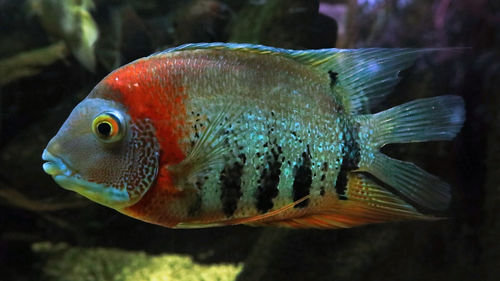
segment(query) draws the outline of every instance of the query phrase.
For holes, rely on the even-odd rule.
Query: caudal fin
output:
[[[451,198],[449,185],[433,175],[428,173],[412,163],[393,159],[381,153],[379,149],[388,143],[404,143],[443,140],[451,140],[460,130],[465,119],[465,112],[463,99],[458,96],[442,96],[417,100],[398,106],[376,114],[359,116],[358,121],[361,125],[359,131],[360,142],[364,144],[359,163],[360,170],[368,172],[395,189],[408,199],[421,206],[429,209],[438,210],[446,209]]]

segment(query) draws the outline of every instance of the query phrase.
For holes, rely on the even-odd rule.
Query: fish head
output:
[[[154,131],[154,127],[146,119],[139,122],[132,121],[127,108],[117,101],[89,96],[76,106],[58,132],[49,142],[42,155],[42,159],[46,161],[43,165],[43,169],[63,188],[74,191],[100,204],[119,210],[134,204],[143,196],[155,180],[158,172],[159,150]]]

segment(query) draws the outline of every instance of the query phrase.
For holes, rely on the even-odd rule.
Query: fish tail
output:
[[[458,96],[447,95],[437,97],[415,100],[372,115],[361,115],[356,118],[359,124],[359,141],[362,148],[360,152],[359,171],[366,171],[393,188],[406,198],[423,207],[434,210],[443,210],[447,208],[451,198],[449,185],[433,175],[428,173],[412,163],[398,160],[387,156],[378,150],[385,145],[392,143],[406,143],[445,140],[451,140],[460,130],[465,119],[465,111],[463,99]]]

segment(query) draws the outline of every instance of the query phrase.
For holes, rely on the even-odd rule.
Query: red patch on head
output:
[[[106,77],[102,82],[113,90],[107,97],[121,102],[127,108],[132,121],[137,121],[147,119],[151,119],[156,131],[156,136],[161,148],[160,165],[165,165],[176,164],[183,160],[185,156],[183,150],[179,145],[179,140],[185,137],[184,127],[186,114],[184,104],[185,96],[185,89],[181,82],[181,76],[175,67],[180,67],[182,62],[159,57],[152,57],[139,60],[116,70]]]

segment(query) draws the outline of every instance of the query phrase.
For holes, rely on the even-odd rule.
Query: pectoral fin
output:
[[[181,189],[190,188],[194,188],[194,183],[198,177],[202,177],[211,169],[224,165],[224,157],[227,153],[229,148],[225,144],[226,136],[222,133],[226,130],[231,128],[232,124],[242,113],[241,107],[229,105],[222,108],[218,114],[213,119],[209,120],[209,124],[203,132],[197,142],[184,160],[177,164],[166,167],[173,176],[177,187]]]

